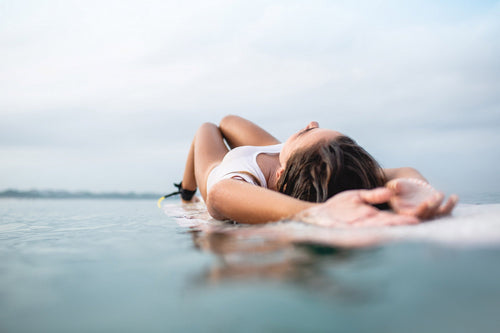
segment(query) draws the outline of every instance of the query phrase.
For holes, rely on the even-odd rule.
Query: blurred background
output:
[[[500,1],[466,1],[436,0],[284,1],[170,1],[164,0],[128,1],[0,0],[0,189],[52,189],[102,191],[168,192],[172,182],[180,180],[188,147],[196,128],[204,121],[218,122],[225,114],[237,114],[252,120],[283,140],[313,119],[323,127],[336,129],[353,137],[385,167],[415,166],[438,188],[463,195],[498,192],[500,151]]]

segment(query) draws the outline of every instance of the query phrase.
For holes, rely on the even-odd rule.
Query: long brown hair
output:
[[[341,136],[331,141],[319,143],[306,149],[301,149],[293,153],[286,163],[286,168],[277,182],[278,191],[296,198],[312,202],[323,202],[339,192],[352,189],[368,189],[383,186],[385,177],[379,165],[374,158],[353,140],[346,136]]]

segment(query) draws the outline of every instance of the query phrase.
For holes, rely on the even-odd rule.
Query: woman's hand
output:
[[[426,182],[419,179],[409,178],[399,178],[389,181],[385,186],[394,192],[394,194],[389,201],[391,207],[396,213],[405,215],[418,217],[420,219],[431,219],[438,216],[449,214],[456,204],[459,196],[453,195],[443,205],[444,194],[436,190]]]
[[[342,192],[334,196],[324,203],[305,210],[294,216],[294,219],[317,225],[329,227],[370,227],[377,226],[398,225],[415,224],[419,222],[418,218],[410,214],[406,215],[402,215],[387,211],[382,211],[372,206],[374,204],[378,204],[388,202],[394,196],[394,192],[386,188],[379,188],[371,190],[354,190]]]

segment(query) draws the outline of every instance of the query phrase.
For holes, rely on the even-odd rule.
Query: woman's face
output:
[[[319,142],[326,142],[334,139],[342,135],[341,133],[336,131],[327,129],[319,128],[318,122],[312,121],[305,128],[290,136],[284,144],[281,151],[279,156],[281,165],[284,166],[291,155],[298,149],[302,149],[310,147],[314,145]]]

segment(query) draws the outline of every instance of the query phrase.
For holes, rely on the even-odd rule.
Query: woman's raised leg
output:
[[[202,198],[206,201],[206,184],[208,176],[211,170],[222,161],[228,150],[221,133],[217,125],[210,123],[203,123],[197,131],[189,151],[183,178],[182,183],[184,189],[189,190],[195,190],[198,186]]]

